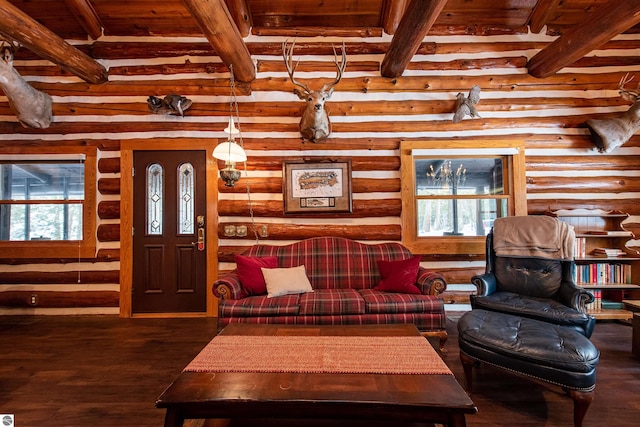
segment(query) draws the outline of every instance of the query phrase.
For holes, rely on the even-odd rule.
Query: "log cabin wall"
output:
[[[297,128],[303,103],[293,94],[281,55],[281,37],[251,38],[245,40],[257,65],[257,79],[250,84],[237,83],[237,91],[243,142],[248,154],[247,173],[232,190],[219,183],[219,270],[233,269],[233,256],[255,242],[253,232],[244,238],[224,238],[224,225],[251,225],[248,186],[255,223],[268,229],[262,243],[283,244],[314,236],[339,235],[367,242],[400,241],[400,141],[451,138],[483,139],[522,138],[526,141],[528,210],[531,215],[558,208],[591,208],[618,209],[640,216],[640,161],[639,136],[608,155],[596,153],[584,124],[585,120],[627,110],[630,105],[618,95],[617,85],[623,74],[640,72],[640,35],[619,36],[567,69],[545,79],[528,76],[525,62],[554,38],[525,32],[492,36],[435,35],[427,37],[402,77],[391,79],[381,77],[379,70],[390,36],[345,40],[348,56],[346,72],[328,103],[334,132],[325,143],[302,143]],[[95,258],[87,259],[8,259],[0,259],[0,314],[64,314],[91,313],[114,314],[119,312],[120,143],[125,139],[147,142],[172,141],[187,148],[196,140],[223,138],[229,111],[229,72],[204,39],[129,38],[103,37],[94,43],[76,42],[76,46],[90,51],[109,71],[109,83],[93,86],[26,52],[16,58],[16,69],[35,87],[53,96],[54,122],[47,130],[27,129],[18,124],[4,97],[0,98],[0,136],[2,152],[20,153],[23,146],[92,144],[98,147],[98,249]],[[352,160],[353,212],[348,214],[284,217],[282,196],[282,164],[284,160]],[[331,45],[343,42],[339,38],[298,39],[294,57],[303,56],[296,77],[315,88],[320,79],[331,80],[335,74]],[[452,285],[446,301],[465,303],[470,276],[484,269],[483,259],[463,257],[423,257],[423,264],[441,271]],[[149,95],[162,96],[174,92],[194,100],[185,118],[150,114],[146,101]],[[481,86],[480,118],[452,123],[455,95],[467,91],[475,84]],[[28,304],[33,293],[38,294],[38,306]]]

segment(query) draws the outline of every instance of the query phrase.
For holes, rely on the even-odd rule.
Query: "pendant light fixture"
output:
[[[230,104],[230,110],[228,126],[223,130],[229,135],[227,140],[217,145],[213,152],[213,157],[225,162],[225,168],[220,170],[220,176],[227,187],[234,187],[241,175],[241,171],[235,168],[237,162],[246,162],[247,157],[243,147],[242,137],[239,124],[239,116],[238,107],[235,90],[235,82],[233,70],[233,66],[230,64],[230,85],[231,89]]]

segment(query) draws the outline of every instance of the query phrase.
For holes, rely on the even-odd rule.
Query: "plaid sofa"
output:
[[[437,296],[446,289],[446,282],[440,274],[422,267],[419,270],[416,285],[422,294],[393,293],[374,290],[381,278],[377,264],[378,260],[393,261],[409,259],[413,256],[409,250],[399,243],[364,244],[349,239],[336,237],[318,237],[283,246],[267,245],[253,245],[243,255],[255,257],[277,256],[279,267],[292,267],[304,265],[314,292],[269,298],[265,295],[245,297],[236,270],[221,275],[213,285],[213,292],[219,299],[219,328],[235,322],[291,324],[315,324],[320,325],[343,324],[366,324],[413,323],[425,335],[439,337],[441,349],[446,340],[444,301]]]

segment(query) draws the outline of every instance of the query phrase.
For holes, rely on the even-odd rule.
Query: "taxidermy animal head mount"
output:
[[[346,53],[344,41],[342,45],[342,58],[339,62],[335,48],[333,46],[334,60],[337,70],[335,79],[330,83],[324,84],[320,90],[311,90],[308,86],[297,81],[294,76],[299,60],[294,63],[292,58],[295,45],[295,39],[289,47],[288,41],[283,42],[282,47],[283,56],[289,76],[293,84],[298,87],[293,91],[300,99],[306,102],[306,106],[303,112],[299,126],[300,132],[304,139],[310,140],[314,143],[327,138],[331,132],[331,125],[328,114],[324,107],[326,100],[330,98],[334,90],[334,86],[339,83],[346,67]]]
[[[38,91],[25,81],[13,67],[13,62],[15,49],[15,45],[8,44],[7,42],[0,43],[0,86],[9,100],[9,104],[20,122],[24,127],[39,128],[43,129],[48,128],[52,120],[52,99],[48,94]]]
[[[623,88],[634,79],[627,74],[620,80],[618,86],[619,92],[623,99],[630,101],[634,104],[627,111],[609,119],[590,119],[585,123],[590,130],[593,142],[601,153],[607,153],[626,143],[640,126],[640,82],[634,91]]]
[[[192,106],[192,101],[185,97],[175,94],[168,94],[163,99],[153,96],[149,96],[147,103],[150,110],[156,114],[168,114],[184,116],[184,112]]]
[[[468,97],[465,97],[463,93],[458,93],[456,101],[454,114],[453,118],[453,122],[457,123],[464,119],[467,115],[473,118],[480,118],[479,114],[475,106],[479,102],[480,98],[480,93],[481,89],[478,85],[474,85],[470,91]]]

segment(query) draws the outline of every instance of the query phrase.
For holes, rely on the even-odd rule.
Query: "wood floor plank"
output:
[[[46,316],[22,317],[4,316],[0,318],[0,413],[14,414],[17,427],[75,426],[119,426],[155,427],[163,424],[165,411],[155,408],[155,400],[189,362],[213,337],[217,329],[216,319],[207,318],[159,319],[121,319],[114,316]],[[480,412],[467,417],[467,426],[572,426],[572,401],[559,387],[516,376],[488,366],[474,369],[474,393],[472,397]],[[598,322],[592,340],[601,352],[595,398],[586,416],[584,427],[605,425],[628,426],[636,425],[640,415],[640,359],[631,354],[631,326],[614,322]],[[443,358],[463,386],[464,377],[458,356],[456,320],[448,319],[447,329],[449,336]],[[210,421],[190,420],[184,424],[188,427],[199,427],[220,425]]]

